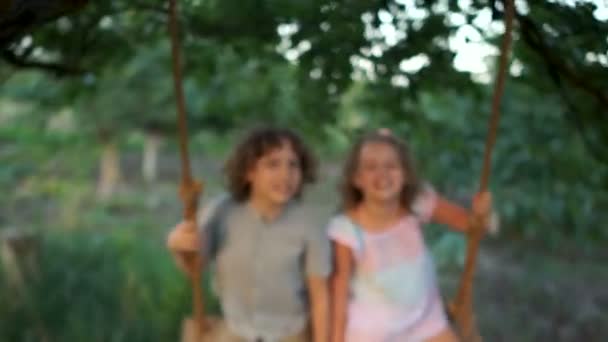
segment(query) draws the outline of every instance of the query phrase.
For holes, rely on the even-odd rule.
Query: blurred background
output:
[[[176,341],[182,318],[190,313],[190,288],[163,245],[166,233],[182,216],[177,190],[180,172],[167,19],[167,1],[144,0],[0,0],[0,341]],[[354,139],[371,128],[388,127],[412,145],[420,174],[448,197],[465,204],[478,186],[504,13],[502,0],[399,0],[381,1],[179,0],[184,77],[194,174],[206,184],[203,202],[223,190],[222,164],[231,148],[250,127],[268,123],[295,128],[315,150],[321,162],[321,180],[308,190],[304,199],[321,225],[338,206],[336,190],[343,157]],[[608,2],[604,0],[517,0],[514,39],[490,184],[503,223],[500,234],[483,241],[475,287],[475,308],[485,341],[604,341],[608,335],[608,251]],[[465,240],[441,226],[430,226],[425,234],[437,262],[444,297],[453,296],[462,270]],[[208,312],[219,312],[217,303],[206,285]]]

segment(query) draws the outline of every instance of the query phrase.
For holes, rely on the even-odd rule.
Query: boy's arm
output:
[[[332,322],[331,326],[332,334],[331,342],[343,342],[345,338],[349,285],[353,270],[353,258],[351,248],[336,242],[334,243],[335,257],[335,271],[332,283]]]
[[[310,300],[312,331],[312,341],[317,342],[327,342],[329,337],[329,294],[327,282],[327,278],[319,276],[309,276],[307,280],[308,289]]]
[[[230,196],[222,195],[215,198],[209,203],[201,208],[197,213],[197,221],[184,220],[176,225],[171,231],[167,240],[167,244],[173,255],[179,268],[188,275],[191,276],[207,262],[207,260],[212,258],[219,248],[221,219],[229,209],[231,204]],[[176,252],[178,250],[188,250],[199,254],[197,257],[187,256],[185,254]]]
[[[329,338],[329,292],[328,279],[331,274],[331,246],[325,229],[320,229],[322,226],[316,226],[306,230],[308,232],[305,261],[305,270],[307,278],[307,285],[309,297],[310,317],[310,321],[312,328],[312,333],[311,340],[314,342],[327,342]]]

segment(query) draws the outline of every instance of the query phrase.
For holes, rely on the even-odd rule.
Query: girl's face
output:
[[[253,166],[247,173],[247,180],[251,187],[250,199],[253,198],[275,205],[283,205],[293,198],[300,187],[302,180],[302,171],[298,156],[289,142],[285,141],[280,146],[269,151],[258,159]]]
[[[406,176],[401,164],[398,154],[395,148],[389,144],[381,142],[370,142],[364,144],[360,151],[359,160],[353,183],[363,194],[363,199],[367,201],[381,202],[386,203],[386,202],[399,201],[401,192],[406,182]]]

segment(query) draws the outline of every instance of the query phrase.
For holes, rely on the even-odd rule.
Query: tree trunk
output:
[[[38,241],[33,235],[21,232],[9,230],[0,235],[0,259],[4,276],[10,286],[19,291],[23,291],[27,282],[37,273]]]
[[[158,171],[158,158],[160,147],[162,143],[162,137],[160,134],[152,132],[146,132],[144,144],[143,156],[142,161],[142,175],[145,182],[150,183],[157,181]]]
[[[36,279],[39,273],[40,242],[39,238],[30,233],[26,233],[16,230],[7,230],[0,234],[0,270],[0,279],[5,280],[12,290],[11,293],[3,293],[3,295],[12,296],[11,298],[26,307],[26,313],[29,324],[35,331],[39,341],[44,342],[52,341],[51,340],[42,320],[36,304],[29,299],[28,290],[28,284],[32,284]]]
[[[121,179],[121,173],[119,151],[116,144],[112,140],[108,140],[102,143],[102,152],[99,167],[99,175],[97,187],[97,198],[103,201],[108,200],[114,193]]]

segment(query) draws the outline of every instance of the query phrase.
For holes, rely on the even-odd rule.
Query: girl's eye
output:
[[[366,171],[374,171],[377,167],[375,163],[365,163],[362,165],[362,169]]]

